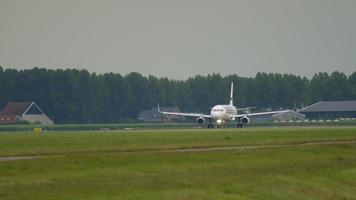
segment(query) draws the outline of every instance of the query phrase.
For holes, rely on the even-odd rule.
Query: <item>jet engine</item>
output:
[[[249,124],[250,120],[247,116],[243,116],[240,120],[240,123],[243,124]]]
[[[201,117],[197,118],[196,120],[198,124],[202,124],[205,123],[205,118]]]

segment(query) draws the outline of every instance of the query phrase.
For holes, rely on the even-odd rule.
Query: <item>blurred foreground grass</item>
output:
[[[27,132],[0,133],[0,156],[19,155],[50,155],[37,159],[0,162],[0,199],[356,199],[356,144],[299,146],[294,147],[223,150],[204,152],[135,152],[139,150],[167,149],[241,145],[290,144],[325,141],[356,140],[356,128],[322,128],[274,128],[194,130],[130,131],[104,132],[46,132],[42,136]],[[134,153],[119,153],[130,151]]]

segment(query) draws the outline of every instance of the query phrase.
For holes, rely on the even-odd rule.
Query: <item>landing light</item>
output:
[[[235,117],[232,117],[232,121],[235,121]]]
[[[218,124],[221,124],[222,122],[221,118],[220,120],[219,118],[217,121]]]

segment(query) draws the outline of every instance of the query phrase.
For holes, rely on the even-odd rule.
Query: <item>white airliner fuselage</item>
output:
[[[228,121],[237,121],[237,127],[242,127],[243,124],[248,124],[250,121],[249,117],[252,116],[271,114],[275,114],[284,112],[288,112],[289,110],[280,111],[264,112],[258,113],[238,114],[238,110],[243,110],[241,109],[242,108],[238,109],[233,105],[233,83],[231,83],[230,98],[230,103],[227,105],[217,105],[213,106],[211,110],[210,115],[206,114],[194,113],[186,113],[172,112],[168,112],[160,111],[159,107],[158,105],[158,110],[161,114],[168,115],[174,115],[192,117],[197,117],[196,121],[200,124],[203,124],[206,120],[204,119],[209,119],[208,128],[213,128],[212,120],[216,122],[219,126],[225,122]]]
[[[237,109],[235,106],[231,105],[217,105],[212,108],[210,114],[211,112],[212,119],[214,119],[219,124],[224,122],[225,121],[234,121],[235,119],[234,115],[235,117],[237,114]]]

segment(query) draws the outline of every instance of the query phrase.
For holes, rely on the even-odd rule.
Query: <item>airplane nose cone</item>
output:
[[[216,119],[220,119],[224,118],[225,114],[224,108],[221,106],[216,106],[212,108],[211,112],[212,118]]]
[[[220,119],[224,117],[224,114],[221,112],[214,112],[212,115],[212,117],[216,119]]]

